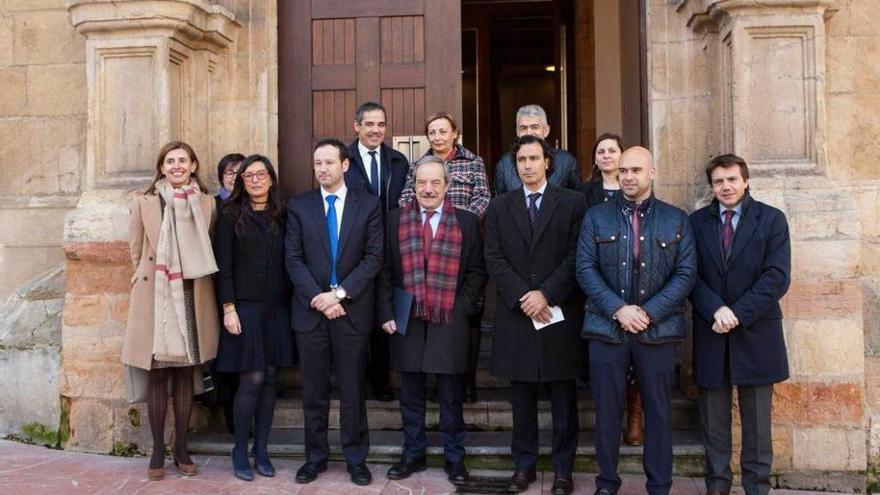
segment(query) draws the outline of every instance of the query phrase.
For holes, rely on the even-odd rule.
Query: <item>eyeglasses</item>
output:
[[[229,168],[224,171],[223,175],[227,177],[234,177],[238,172],[238,170],[233,168]]]
[[[242,175],[243,180],[247,182],[253,181],[255,179],[258,181],[262,181],[266,179],[269,175],[267,171],[263,170],[264,171],[252,172],[247,172]]]

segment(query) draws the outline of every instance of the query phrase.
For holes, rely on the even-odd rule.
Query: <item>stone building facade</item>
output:
[[[793,282],[784,302],[792,379],[776,388],[774,419],[775,466],[784,485],[865,488],[866,474],[880,464],[880,170],[875,157],[880,154],[880,21],[873,0],[644,0],[647,141],[659,161],[658,195],[690,211],[708,198],[702,167],[710,157],[727,151],[743,155],[753,168],[752,194],[787,213],[793,240]],[[131,273],[127,242],[128,203],[133,191],[142,190],[152,172],[155,149],[178,137],[193,143],[202,161],[202,176],[213,180],[211,166],[230,149],[258,152],[277,159],[279,129],[285,125],[278,111],[278,5],[268,0],[0,0],[0,156],[0,294],[1,298],[60,263],[67,267],[57,386],[68,449],[107,453],[122,443],[149,444],[142,408],[125,404],[119,360]],[[5,346],[0,348],[0,365],[11,362]]]

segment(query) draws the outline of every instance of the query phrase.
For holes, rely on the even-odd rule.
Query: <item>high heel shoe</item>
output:
[[[271,462],[267,453],[259,455],[254,451],[254,467],[257,473],[264,477],[274,477],[276,473],[275,469]]]
[[[245,481],[254,481],[254,476],[253,471],[251,468],[246,455],[243,455],[243,460],[238,458],[239,454],[238,455],[235,446],[232,452],[232,460],[234,472],[234,476],[239,479]]]
[[[180,463],[175,456],[174,464],[177,469],[181,475],[186,476],[195,476],[197,473],[197,466],[194,464],[188,464]]]
[[[165,468],[164,466],[160,468],[148,468],[147,472],[147,476],[150,481],[158,481],[163,479],[165,475]]]

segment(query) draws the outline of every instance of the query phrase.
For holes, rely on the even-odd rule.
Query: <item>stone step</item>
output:
[[[472,404],[464,404],[464,419],[469,430],[476,431],[508,430],[512,428],[512,414],[509,399],[509,390],[501,389],[482,389],[478,391],[479,400]],[[304,422],[300,390],[290,390],[277,401],[273,425],[278,428],[297,429],[304,427]],[[367,400],[368,420],[371,430],[400,430],[402,426],[398,401],[383,402],[374,400]],[[673,400],[673,411],[672,418],[673,428],[680,430],[693,430],[698,428],[697,403],[677,393]],[[580,429],[584,431],[594,430],[595,420],[595,407],[588,388],[583,388],[578,391],[579,400],[578,405]],[[204,420],[197,420],[195,424],[205,426],[223,424],[223,419],[219,415],[217,409],[199,405],[196,415]],[[538,404],[538,423],[541,430],[549,430],[553,427],[549,400],[540,400]],[[329,422],[328,427],[335,430],[339,428],[339,397],[334,393],[330,405]],[[439,408],[435,402],[427,401],[426,424],[428,428],[436,428],[439,420]]]
[[[467,454],[466,463],[470,469],[489,469],[512,470],[513,466],[510,456],[510,432],[468,432],[464,441]],[[673,432],[674,474],[678,476],[701,476],[704,469],[704,452],[698,431],[687,430]],[[403,436],[401,431],[371,431],[368,462],[385,463],[396,462],[401,456]],[[270,436],[269,450],[270,456],[302,459],[304,455],[303,429],[275,429]],[[232,448],[232,436],[224,432],[195,432],[189,440],[190,451],[195,454],[228,456]],[[574,470],[580,472],[598,472],[594,436],[592,432],[580,432]],[[642,473],[642,460],[643,448],[622,444],[620,451],[619,469],[621,473]],[[427,452],[429,463],[433,466],[443,466],[442,441],[438,432],[430,430],[427,434],[429,445]],[[541,448],[538,469],[552,470],[549,458],[552,432],[542,430],[539,435]],[[331,460],[343,460],[338,433],[332,432],[328,435]]]

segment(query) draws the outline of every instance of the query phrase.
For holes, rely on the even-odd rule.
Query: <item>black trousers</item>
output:
[[[350,465],[364,463],[369,449],[369,434],[365,402],[365,376],[367,361],[369,334],[357,331],[346,316],[333,320],[323,320],[316,329],[306,332],[295,331],[300,361],[305,429],[305,452],[307,462],[319,462],[327,459],[329,452],[327,436],[330,395],[330,381],[331,365],[335,365],[335,373],[340,393],[340,440],[346,462]]]
[[[511,381],[511,401],[513,416],[513,434],[511,447],[513,460],[516,470],[526,471],[535,469],[539,454],[538,394],[541,386],[546,386],[550,396],[553,427],[551,457],[554,473],[561,475],[571,474],[578,441],[578,432],[579,428],[575,379],[539,383]]]
[[[439,430],[444,443],[444,454],[446,462],[451,463],[463,462],[465,454],[463,442],[465,435],[465,425],[463,417],[463,374],[436,374],[436,394],[439,407]],[[427,446],[427,440],[425,432],[426,394],[425,381],[427,374],[420,372],[400,372],[400,383],[399,400],[403,425],[404,437],[403,453],[406,457],[412,459],[424,457]]]
[[[773,458],[771,432],[771,421],[773,385],[764,386],[737,386],[737,391],[742,429],[742,446],[741,455],[742,485],[746,495],[766,495],[770,489],[770,476]],[[708,490],[730,491],[732,476],[730,465],[732,446],[731,430],[732,414],[732,385],[727,385],[717,389],[699,388],[700,422],[706,454],[706,485]]]
[[[673,459],[672,450],[671,400],[675,378],[676,347],[674,343],[654,345],[643,344],[637,340],[635,335],[627,334],[629,340],[621,345],[595,340],[589,340],[591,382],[596,409],[596,448],[600,472],[596,480],[597,488],[605,488],[615,493],[620,488],[621,480],[617,472],[621,437],[621,423],[626,400],[627,375],[631,362],[638,378],[638,386],[643,405],[645,422],[645,434],[643,467],[647,477],[646,490],[649,494],[667,494],[671,488]]]

